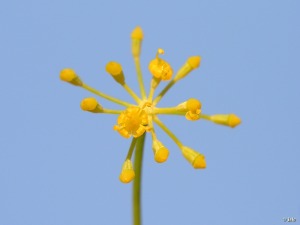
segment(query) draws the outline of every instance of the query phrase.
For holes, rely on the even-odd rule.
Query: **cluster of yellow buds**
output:
[[[94,97],[84,98],[81,103],[82,110],[97,113],[118,114],[117,123],[113,128],[124,138],[128,138],[132,137],[132,142],[122,168],[120,176],[120,181],[124,183],[129,183],[134,179],[135,174],[131,159],[135,146],[137,138],[147,132],[151,133],[152,139],[152,147],[154,155],[154,160],[159,163],[163,163],[168,159],[169,151],[157,137],[154,127],[154,124],[158,125],[177,145],[181,151],[185,159],[196,169],[202,169],[206,168],[206,163],[204,155],[185,145],[178,139],[158,117],[159,114],[166,114],[184,116],[188,120],[195,121],[201,119],[209,120],[215,123],[231,127],[238,126],[242,120],[234,114],[226,114],[207,115],[202,113],[202,103],[197,99],[191,98],[173,107],[162,108],[156,106],[159,102],[172,86],[191,72],[199,67],[201,60],[200,56],[193,56],[188,58],[172,79],[173,74],[173,70],[170,64],[158,56],[164,54],[164,50],[160,48],[157,51],[156,56],[149,64],[148,68],[152,76],[148,96],[145,90],[140,62],[141,45],[143,38],[143,33],[141,27],[136,27],[131,34],[132,48],[132,53],[137,72],[137,76],[141,94],[140,98],[126,83],[123,70],[121,65],[117,62],[112,61],[107,63],[106,68],[107,73],[128,92],[135,102],[135,104],[130,103],[111,96],[97,90],[84,83],[74,70],[69,68],[63,69],[60,74],[60,79],[71,84],[81,87],[101,97],[120,105],[126,108],[120,110],[103,108]],[[153,99],[155,91],[161,81],[169,81],[163,90]]]

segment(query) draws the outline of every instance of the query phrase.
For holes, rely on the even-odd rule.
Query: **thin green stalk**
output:
[[[187,111],[188,110],[180,109],[177,107],[170,107],[168,108],[154,108],[153,110],[153,114],[158,115],[156,114],[161,114],[176,115],[185,115]]]
[[[211,120],[211,116],[209,115],[204,114],[200,114],[200,118],[202,119]]]
[[[153,76],[152,80],[151,81],[150,90],[148,98],[149,103],[150,102],[152,102],[153,98],[154,92],[158,86],[160,84],[161,80],[160,78],[157,78]]]
[[[138,104],[140,104],[141,100],[131,88],[125,83],[122,85],[123,87],[131,96],[136,102]]]
[[[132,141],[126,158],[127,159],[131,160],[132,154],[136,145],[137,138],[132,138]]]
[[[141,225],[141,184],[142,178],[141,180],[142,168],[142,164],[144,148],[145,138],[146,133],[145,133],[137,139],[134,162],[135,177],[133,183],[133,225]]]
[[[156,105],[166,93],[176,82],[174,79],[172,80],[168,83],[168,84],[159,94],[154,100],[153,103],[153,105]]]
[[[84,83],[83,83],[81,87],[99,96],[115,103],[118,104],[128,107],[132,106],[132,104],[121,100],[108,95],[101,92],[95,89]]]
[[[143,80],[142,72],[140,62],[140,58],[138,57],[134,57],[134,60],[137,73],[137,77],[141,93],[142,98],[143,100],[146,99],[146,93]]]
[[[118,110],[110,109],[106,109],[104,108],[101,113],[110,114],[120,114],[124,111],[122,110]]]
[[[180,149],[184,146],[183,145],[179,139],[175,136],[175,134],[170,131],[165,124],[164,124],[158,119],[159,118],[155,116],[154,118],[154,122],[160,127],[161,127],[161,129],[165,131],[168,136],[177,144]]]

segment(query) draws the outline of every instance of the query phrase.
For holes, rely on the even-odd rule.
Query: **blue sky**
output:
[[[131,224],[131,185],[120,184],[118,177],[131,140],[120,137],[112,128],[116,121],[116,116],[92,114],[81,111],[79,105],[82,99],[93,95],[79,88],[64,83],[59,80],[59,71],[67,66],[75,69],[85,82],[106,93],[131,101],[129,96],[105,72],[106,62],[114,60],[122,63],[128,85],[138,92],[135,70],[130,51],[130,33],[135,26],[139,25],[143,28],[145,36],[141,61],[146,83],[150,83],[150,75],[146,67],[160,46],[166,51],[164,57],[177,71],[189,56],[202,55],[201,67],[179,83],[165,96],[160,105],[165,107],[175,105],[191,97],[201,99],[203,113],[235,113],[241,117],[243,122],[239,127],[232,129],[204,121],[190,122],[181,117],[161,116],[161,118],[183,143],[205,154],[208,169],[196,171],[185,161],[176,145],[162,132],[157,129],[159,137],[170,150],[169,160],[161,165],[154,162],[149,136],[146,142],[143,176],[143,219],[145,225],[179,225],[284,224],[283,217],[293,217],[300,221],[300,163],[299,127],[300,123],[299,53],[300,49],[299,11],[300,3],[294,0],[250,1],[227,0],[162,2],[158,1],[52,1],[9,1],[1,3],[0,12],[1,29],[0,42],[1,80],[0,96],[2,105],[0,123],[0,225],[32,225]],[[120,109],[121,108],[99,98],[104,107]]]

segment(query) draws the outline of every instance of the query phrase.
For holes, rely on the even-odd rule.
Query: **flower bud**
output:
[[[164,146],[163,145],[161,142],[156,139],[154,139],[153,142],[152,147],[154,155],[154,158],[156,162],[161,163],[165,162],[168,159],[169,153],[168,149]]]
[[[125,84],[125,79],[122,68],[121,64],[120,64],[116,62],[110,61],[112,62],[107,63],[106,67],[106,71],[113,77],[115,81],[122,85]]]
[[[120,181],[123,183],[127,183],[131,182],[134,178],[135,177],[135,173],[133,169],[133,166],[131,160],[127,159],[123,164],[121,173],[119,177]]]
[[[66,69],[61,70],[60,75],[60,79],[64,81],[74,85],[77,86],[82,86],[83,83],[79,77],[74,70],[69,68],[64,68]]]
[[[169,80],[172,78],[173,72],[172,68],[169,63],[159,57],[160,54],[164,54],[164,50],[160,48],[157,51],[156,58],[151,61],[150,62],[148,68],[153,77],[159,80],[163,80],[164,81]]]
[[[210,120],[214,122],[215,123],[231,127],[232,128],[236,127],[237,126],[241,123],[241,119],[237,116],[234,114],[229,114],[225,115],[221,114],[218,114],[210,116]]]
[[[191,71],[199,67],[200,65],[201,57],[199,56],[191,56],[193,57],[189,57],[186,62],[179,70],[174,79],[176,81],[177,81],[183,78],[188,75]]]
[[[82,100],[80,105],[82,110],[91,112],[95,113],[99,113],[103,112],[103,110],[102,106],[98,103],[96,99],[92,97],[88,97],[90,98],[86,98]]]
[[[141,52],[141,46],[143,38],[143,32],[141,28],[141,27],[137,26],[139,27],[137,27],[133,30],[131,34],[132,44],[132,53],[134,57],[139,57]]]
[[[188,147],[184,146],[181,149],[183,155],[192,166],[196,169],[205,169],[206,167],[206,163],[204,155],[203,155]]]

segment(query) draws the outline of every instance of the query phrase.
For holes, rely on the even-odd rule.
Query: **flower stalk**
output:
[[[142,178],[142,173],[143,157],[144,149],[145,137],[145,133],[137,139],[136,147],[135,151],[134,164],[135,174],[135,178],[133,182],[132,198],[133,204],[133,224],[136,225],[141,225],[142,216],[141,213],[141,194],[142,184],[141,186]]]

